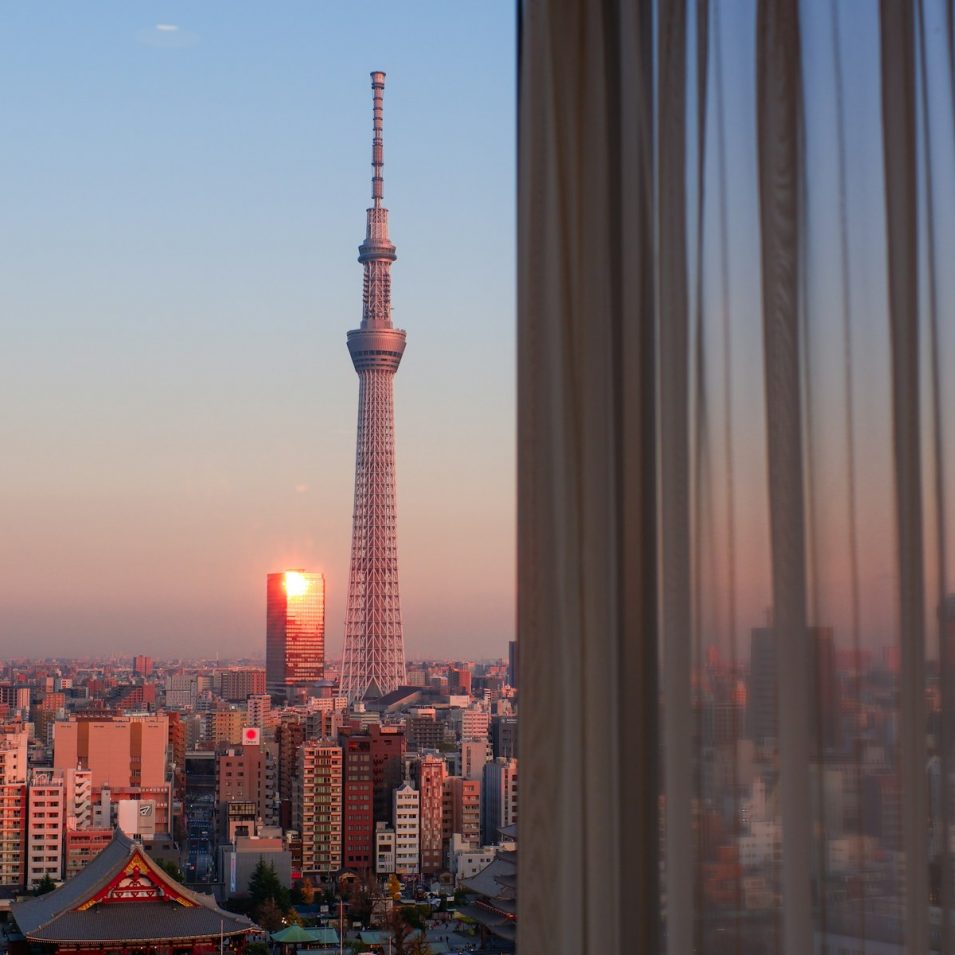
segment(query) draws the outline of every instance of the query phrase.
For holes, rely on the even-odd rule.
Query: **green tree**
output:
[[[56,888],[56,884],[49,874],[45,874],[41,879],[34,883],[33,895],[38,896],[46,894],[52,891]]]
[[[274,901],[279,909],[284,912],[290,908],[291,902],[291,893],[280,881],[272,863],[260,858],[254,870],[249,884],[250,896],[253,908],[256,909],[269,900]]]

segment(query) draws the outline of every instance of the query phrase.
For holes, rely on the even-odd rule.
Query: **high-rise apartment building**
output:
[[[285,712],[275,731],[275,739],[278,750],[277,778],[279,797],[279,824],[285,829],[292,829],[293,811],[298,755],[298,751],[306,738],[306,724],[295,712]]]
[[[419,853],[419,794],[410,782],[406,781],[393,792],[393,810],[395,841],[395,872],[400,875],[414,875],[418,873],[420,860]]]
[[[342,802],[343,760],[341,747],[327,741],[307,741],[298,748],[296,797],[294,801],[294,828],[300,833],[302,873],[306,875],[330,876],[342,868]]]
[[[298,570],[290,570],[283,573],[268,574],[267,582],[266,686],[270,693],[280,693],[292,687],[313,683],[324,678],[325,640],[325,575]]]
[[[165,682],[165,707],[173,709],[190,709],[195,706],[199,693],[199,676],[194,673],[177,673],[167,675]]]
[[[461,730],[460,737],[466,739],[489,738],[490,715],[485,709],[469,708],[460,711]]]
[[[138,655],[134,657],[134,672],[145,677],[151,675],[153,670],[153,661],[151,657],[144,655]]]
[[[17,723],[4,726],[0,725],[0,785],[22,784],[26,782],[27,776],[27,764],[28,734],[26,725]]]
[[[440,756],[424,754],[413,768],[418,786],[419,800],[419,825],[420,873],[427,875],[435,875],[444,869],[443,834],[444,783],[447,774],[446,764]]]
[[[0,726],[0,887],[19,887],[24,885],[26,872],[25,865],[25,845],[27,810],[27,730],[23,724]]]
[[[246,703],[246,725],[263,729],[274,725],[271,697],[267,694],[248,696]]]
[[[58,779],[52,769],[38,769],[33,771],[28,788],[28,808],[26,862],[26,887],[31,888],[47,877],[59,882],[63,877],[64,834],[66,807],[64,780],[61,775]]]
[[[343,733],[340,739],[344,753],[343,780],[343,829],[342,838],[344,867],[366,873],[372,868],[374,844],[374,788],[371,739],[368,735]]]
[[[68,829],[81,830],[89,829],[92,824],[92,804],[93,800],[92,773],[88,770],[77,768],[68,768],[62,771],[64,790],[66,825]]]
[[[396,690],[406,679],[398,574],[393,382],[405,348],[405,332],[392,326],[390,269],[397,255],[388,233],[388,210],[383,207],[383,175],[382,107],[385,73],[373,71],[372,207],[367,210],[366,233],[358,258],[364,269],[363,311],[360,328],[348,332],[347,346],[359,380],[358,419],[352,545],[341,682],[342,691],[352,700],[383,695]]]
[[[243,730],[246,724],[246,713],[242,708],[221,704],[203,714],[203,738],[210,747],[215,747],[221,744],[240,744],[243,740]]]
[[[468,779],[452,775],[444,780],[443,839],[445,852],[454,834],[461,836],[464,844],[476,848],[481,845],[481,781],[474,779]]]

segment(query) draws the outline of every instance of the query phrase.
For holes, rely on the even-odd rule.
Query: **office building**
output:
[[[501,841],[500,829],[516,824],[518,820],[518,759],[498,757],[487,763],[484,768],[482,816],[482,844],[487,845]]]
[[[149,716],[130,716],[86,719],[71,718],[57,722],[54,727],[54,768],[61,772],[81,765],[90,771],[93,788],[160,787],[165,785],[168,738],[168,720],[165,715]]]
[[[288,693],[289,688],[316,683],[324,678],[325,640],[325,576],[300,569],[268,574],[267,582],[266,687],[269,693]]]

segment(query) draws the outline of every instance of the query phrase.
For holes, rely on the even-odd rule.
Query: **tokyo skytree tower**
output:
[[[359,392],[353,530],[341,687],[350,701],[379,696],[394,690],[405,682],[405,662],[399,597],[394,436],[393,381],[405,347],[405,331],[392,327],[389,270],[397,255],[388,234],[388,211],[382,206],[383,180],[382,103],[385,73],[371,73],[373,94],[372,207],[367,210],[366,238],[359,248],[358,261],[364,266],[363,311],[360,328],[347,333],[347,344],[359,381]]]

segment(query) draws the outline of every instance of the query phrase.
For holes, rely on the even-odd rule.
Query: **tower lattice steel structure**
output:
[[[367,210],[366,238],[359,248],[359,261],[364,266],[363,311],[360,329],[348,331],[347,344],[359,381],[359,394],[353,532],[341,688],[352,701],[391,692],[405,682],[405,664],[399,594],[396,518],[393,383],[405,346],[405,331],[392,327],[389,270],[397,255],[388,234],[388,211],[382,206],[383,178],[382,103],[385,73],[373,71],[372,207]]]

